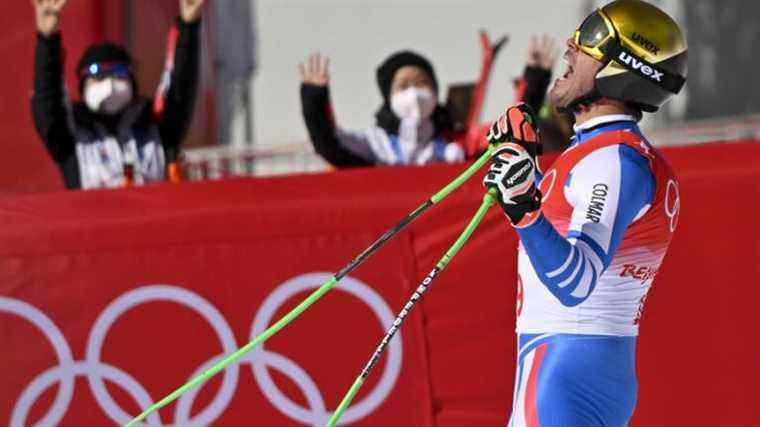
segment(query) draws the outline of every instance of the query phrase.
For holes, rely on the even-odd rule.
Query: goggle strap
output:
[[[612,60],[631,72],[674,94],[679,93],[686,81],[684,77],[669,72],[622,47],[616,40],[610,40],[605,47],[605,64]]]
[[[82,79],[96,75],[103,74],[111,74],[115,71],[129,75],[132,73],[131,67],[125,64],[118,62],[107,62],[105,63],[94,63],[87,66],[83,68],[79,75]],[[92,65],[98,65],[99,69],[104,69],[104,71],[94,74],[89,71]]]

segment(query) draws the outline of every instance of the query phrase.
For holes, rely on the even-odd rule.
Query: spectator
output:
[[[383,104],[376,114],[376,125],[365,131],[345,131],[336,126],[329,98],[329,60],[317,54],[311,55],[306,62],[299,65],[302,82],[300,93],[304,118],[314,149],[327,161],[335,167],[346,167],[372,165],[419,165],[437,162],[458,162],[464,160],[464,152],[461,146],[453,141],[455,137],[447,111],[438,101],[438,83],[432,65],[420,55],[409,51],[402,51],[393,54],[382,63],[377,70],[377,82],[383,98]]]
[[[555,40],[545,35],[541,37],[532,36],[529,47],[525,69],[522,77],[516,81],[517,101],[524,102],[533,108],[539,114],[542,139],[543,152],[547,153],[564,150],[569,144],[572,133],[572,129],[567,117],[557,112],[553,106],[544,103],[546,96],[547,90],[551,82],[552,71],[558,56],[558,51]]]
[[[517,81],[517,97],[531,107],[537,112],[542,108],[548,87],[551,82],[552,71],[558,56],[558,51],[555,41],[550,37],[545,35],[540,38],[535,36],[531,37],[527,58],[526,65],[522,78]]]
[[[556,112],[555,108],[544,103],[546,96],[547,90],[551,82],[552,73],[558,54],[555,41],[547,36],[538,37],[532,36],[527,53],[526,65],[522,76],[514,81],[515,87],[515,103],[523,102],[529,105],[540,116],[540,127],[542,135],[542,151],[545,153],[562,150],[567,147],[572,133],[571,128],[565,116]],[[479,125],[477,129],[470,129],[467,135],[469,146],[478,147],[471,155],[478,158],[487,148],[486,136],[491,127],[491,123]]]
[[[67,188],[110,188],[133,184],[138,185],[164,180],[167,175],[167,166],[176,160],[178,148],[191,119],[198,78],[199,48],[199,23],[204,0],[180,0],[180,14],[176,22],[177,40],[172,70],[166,70],[157,99],[153,101],[139,96],[129,53],[123,47],[109,43],[91,45],[80,59],[77,68],[81,101],[72,105],[67,101],[63,80],[62,36],[59,30],[60,14],[67,0],[31,0],[35,8],[38,34],[35,61],[32,111],[36,127],[50,154],[60,168]]]

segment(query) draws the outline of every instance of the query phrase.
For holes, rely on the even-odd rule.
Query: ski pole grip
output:
[[[484,203],[487,202],[491,204],[495,203],[498,199],[499,195],[498,189],[494,187],[492,187],[488,189],[488,190],[484,195],[483,199]]]

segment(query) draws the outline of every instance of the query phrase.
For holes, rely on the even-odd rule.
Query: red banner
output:
[[[359,170],[322,175],[161,186],[113,191],[76,192],[0,199],[0,365],[0,423],[12,425],[111,425],[122,423],[270,325],[383,232],[461,170],[463,166],[437,166],[424,168]],[[671,150],[667,153],[680,177],[682,202],[679,228],[645,310],[638,353],[640,392],[633,426],[710,425],[750,426],[760,415],[753,401],[760,374],[754,367],[756,356],[754,303],[760,295],[754,283],[759,274],[760,241],[752,233],[758,210],[760,168],[746,160],[760,155],[760,144],[715,144]],[[159,412],[149,425],[211,425],[322,426],[368,358],[398,310],[476,210],[483,193],[477,177],[417,221],[285,329],[241,362]],[[347,424],[366,426],[496,427],[505,425],[510,409],[514,369],[515,234],[495,208],[410,316],[344,418]]]
[[[186,190],[197,195],[193,213],[185,205],[169,212],[161,199],[176,190],[170,186],[129,193],[110,192],[66,194],[53,203],[66,212],[53,223],[15,224],[4,231],[15,235],[18,253],[7,246],[1,266],[0,328],[3,346],[0,371],[5,379],[0,392],[0,419],[18,427],[42,420],[65,425],[102,425],[122,423],[220,358],[241,346],[279,318],[378,235],[381,229],[371,224],[365,231],[335,222],[343,215],[330,209],[319,212],[295,200],[261,207],[237,199],[235,208],[203,199],[204,190],[244,196],[256,187],[255,181],[229,185],[190,186]],[[324,425],[330,412],[337,404],[414,288],[414,257],[409,233],[396,238],[367,263],[368,267],[344,279],[331,293],[240,364],[225,371],[196,393],[190,393],[155,417],[151,425]],[[346,421],[371,426],[387,426],[402,418],[418,426],[432,426],[431,399],[421,316],[411,316],[344,417]],[[58,203],[70,199],[70,210]]]

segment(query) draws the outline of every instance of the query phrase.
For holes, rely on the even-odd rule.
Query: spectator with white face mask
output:
[[[166,68],[156,99],[148,99],[138,95],[130,54],[123,47],[109,43],[90,45],[81,58],[77,67],[82,102],[69,103],[63,81],[63,52],[59,18],[67,0],[31,0],[35,9],[38,34],[35,60],[32,110],[36,127],[49,152],[60,168],[67,188],[112,188],[161,181],[178,172],[174,169],[179,147],[189,125],[195,100],[199,65],[199,23],[204,0],[180,0],[180,13],[172,35],[176,40],[170,67]]]
[[[383,104],[376,114],[376,125],[364,131],[347,131],[336,126],[329,98],[329,82],[328,59],[315,54],[299,66],[302,79],[301,96],[304,118],[314,148],[324,159],[334,166],[341,167],[376,165],[421,165],[439,162],[450,163],[464,161],[464,151],[458,143],[452,142],[456,138],[447,110],[438,103],[438,84],[432,65],[420,55],[409,51],[401,51],[392,55],[383,62],[377,70],[377,80],[383,99]]]

